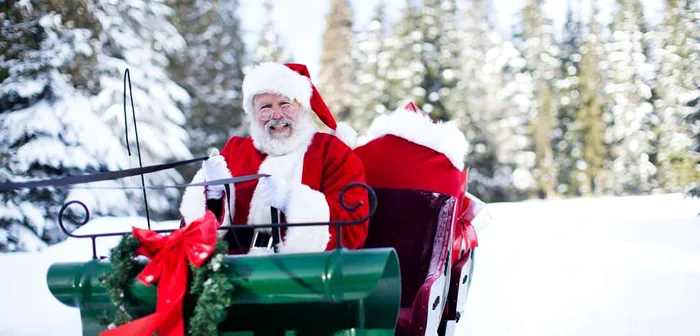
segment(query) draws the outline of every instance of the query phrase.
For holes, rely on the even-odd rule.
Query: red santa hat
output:
[[[354,147],[357,134],[350,126],[344,123],[337,123],[328,107],[315,87],[311,82],[309,72],[306,66],[302,64],[292,63],[281,64],[272,62],[264,62],[255,67],[245,76],[242,87],[243,95],[243,108],[246,113],[253,113],[253,97],[262,93],[272,93],[282,95],[297,101],[303,106],[314,112],[323,123],[331,129],[333,133],[350,147]]]

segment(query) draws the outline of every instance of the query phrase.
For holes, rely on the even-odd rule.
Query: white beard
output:
[[[297,121],[292,126],[292,131],[289,137],[280,139],[272,138],[266,129],[257,122],[251,114],[247,114],[247,118],[250,124],[250,131],[254,146],[258,150],[271,156],[280,156],[288,154],[303,148],[307,148],[310,143],[313,135],[318,131],[310,115],[311,111],[302,107]]]

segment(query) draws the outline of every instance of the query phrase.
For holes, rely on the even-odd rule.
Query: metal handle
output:
[[[280,229],[279,227],[275,227],[273,228],[272,229],[272,242],[275,254],[276,253],[278,253],[278,245],[281,241],[281,234]],[[274,207],[271,207],[271,220],[272,224],[279,224],[280,222],[280,217],[279,210]]]

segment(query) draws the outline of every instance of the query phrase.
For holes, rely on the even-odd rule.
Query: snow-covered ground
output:
[[[679,195],[607,198],[491,204],[487,208],[495,219],[488,226],[478,227],[480,244],[476,254],[477,262],[465,313],[457,328],[457,335],[700,335],[700,200],[686,199]],[[90,258],[90,242],[71,239],[37,254],[0,254],[0,335],[80,335],[79,311],[62,305],[52,297],[46,286],[46,271],[50,264],[58,261],[85,260]],[[91,227],[123,226],[127,222],[144,228],[146,222],[140,217],[96,220]],[[104,255],[115,239],[102,239],[98,255]],[[177,223],[169,222],[159,227],[171,227]]]
[[[477,250],[475,271],[464,318],[457,327],[458,335],[689,335],[700,335],[700,216],[700,200],[683,199],[679,194],[662,196],[585,199],[561,201],[534,201],[509,204],[495,204],[488,206],[495,222],[480,232],[480,246]]]

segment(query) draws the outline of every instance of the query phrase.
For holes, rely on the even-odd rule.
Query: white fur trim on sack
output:
[[[367,133],[367,142],[381,137],[387,135],[393,135],[432,149],[445,155],[455,167],[461,171],[464,169],[464,160],[468,150],[468,143],[464,135],[457,126],[451,123],[433,123],[430,119],[412,111],[400,108],[390,114],[378,116],[372,123]]]
[[[263,93],[273,93],[283,95],[291,99],[295,99],[304,106],[310,109],[310,99],[312,95],[312,88],[310,80],[306,77],[294,71],[282,64],[271,62],[264,62],[255,67],[245,76],[242,87],[243,97],[243,107],[246,113],[252,113],[253,107],[252,101],[254,96]]]
[[[193,221],[204,216],[206,208],[205,186],[196,186],[194,187],[187,187],[184,191],[179,209],[181,215],[184,219],[186,224],[188,225]],[[232,211],[235,211],[235,185],[230,183],[230,190],[231,192],[229,205]],[[191,183],[197,183],[204,182],[203,171],[201,168],[194,176]],[[228,210],[228,207],[224,206],[224,218],[221,227],[230,225]],[[233,212],[230,216],[233,217]]]

